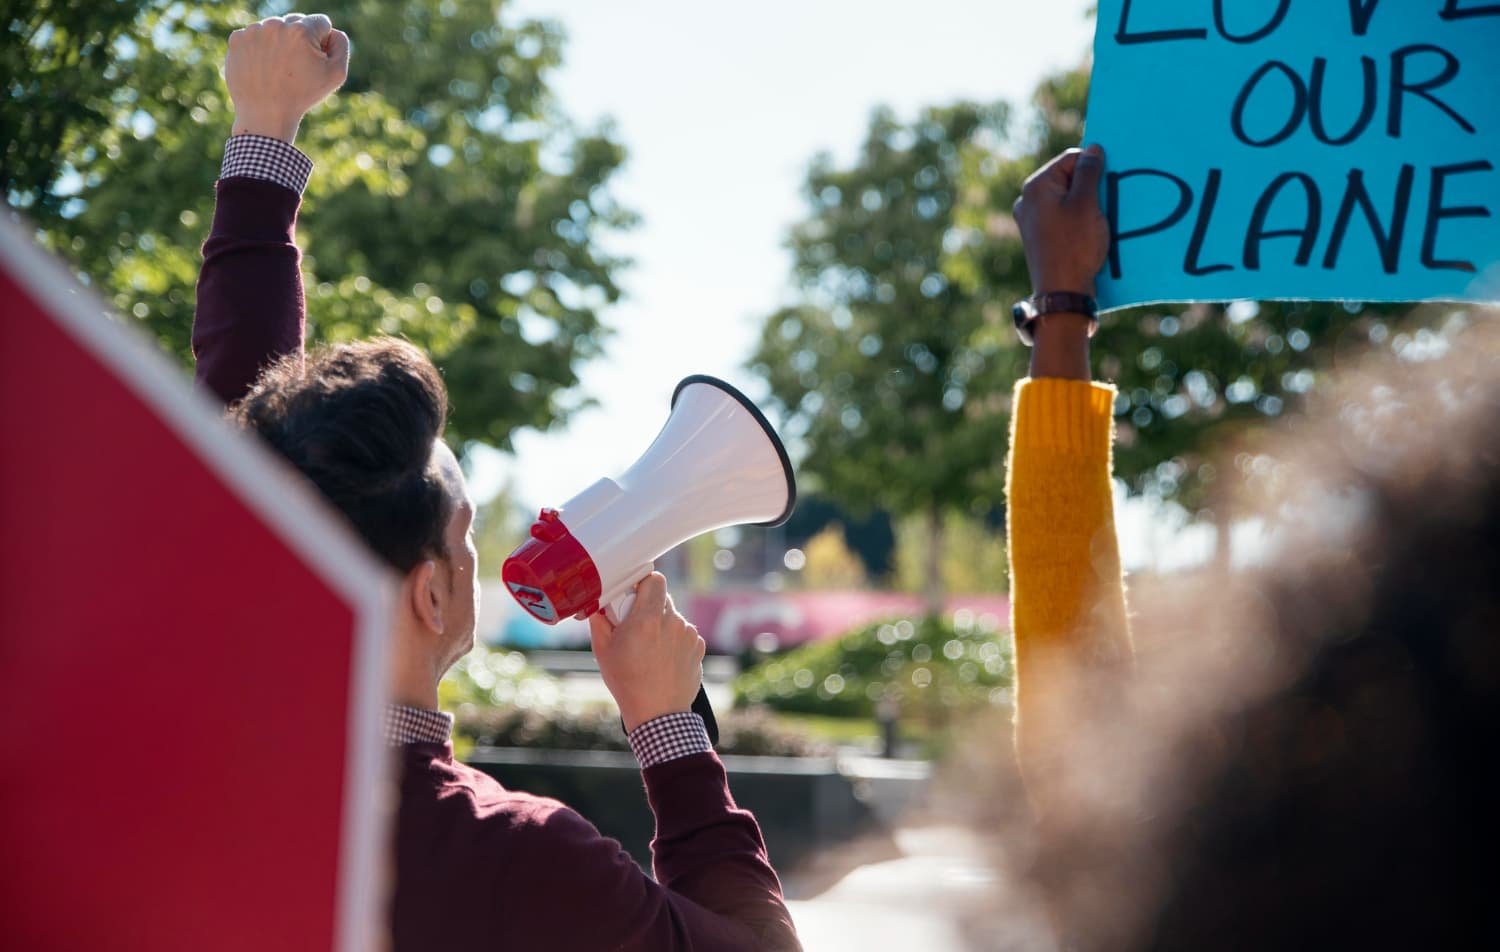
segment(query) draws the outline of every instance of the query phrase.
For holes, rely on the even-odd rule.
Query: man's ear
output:
[[[443,604],[439,597],[436,574],[437,563],[429,558],[412,568],[408,574],[404,588],[413,614],[426,628],[437,634],[444,633]]]

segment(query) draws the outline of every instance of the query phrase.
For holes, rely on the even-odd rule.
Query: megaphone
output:
[[[559,507],[542,509],[527,538],[503,564],[502,579],[519,604],[536,619],[551,625],[568,616],[583,618],[601,611],[616,625],[629,613],[635,585],[651,572],[657,558],[676,546],[706,532],[734,525],[777,526],[790,517],[796,498],[795,478],[785,447],[764,415],[747,397],[724,380],[696,374],[681,381],[674,392],[668,421],[646,451],[621,477],[601,479]],[[702,687],[692,709],[702,716],[712,739],[717,742],[717,725]]]

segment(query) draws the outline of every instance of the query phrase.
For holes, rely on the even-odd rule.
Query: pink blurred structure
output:
[[[923,613],[922,598],[912,594],[864,591],[764,592],[744,591],[701,594],[689,598],[685,614],[699,629],[712,652],[735,653],[751,647],[760,636],[765,636],[757,646],[766,651],[786,648],[841,634],[858,625],[889,618],[914,618]],[[976,624],[991,628],[1003,628],[1009,624],[1009,602],[1006,597],[1005,596],[954,596],[947,601],[946,612],[972,611]]]

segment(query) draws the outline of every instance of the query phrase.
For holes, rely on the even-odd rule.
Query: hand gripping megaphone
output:
[[[554,624],[566,616],[585,617],[601,611],[616,625],[629,613],[635,585],[651,572],[655,561],[670,549],[705,532],[740,524],[775,526],[787,520],[796,502],[795,479],[786,449],[760,410],[733,386],[707,375],[684,378],[674,391],[669,420],[643,455],[621,477],[601,479],[560,507],[543,509],[524,543],[505,561],[501,575],[508,589],[524,609],[544,623]],[[692,709],[702,716],[712,739],[717,742],[717,725],[702,687]]]

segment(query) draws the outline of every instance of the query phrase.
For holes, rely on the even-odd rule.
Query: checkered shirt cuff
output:
[[[384,721],[384,735],[388,746],[400,746],[413,743],[445,744],[449,742],[454,718],[449,713],[393,704],[386,707]]]
[[[225,147],[220,178],[245,177],[270,181],[300,194],[305,188],[313,166],[312,160],[293,146],[279,139],[251,134],[231,136]]]
[[[640,725],[628,735],[629,744],[642,769],[694,754],[711,751],[712,746],[702,718],[694,712],[682,712],[661,716]]]

